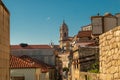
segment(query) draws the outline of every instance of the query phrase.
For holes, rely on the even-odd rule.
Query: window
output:
[[[11,77],[11,80],[24,80],[26,79],[22,76],[18,76],[14,77]]]
[[[64,37],[68,36],[66,35],[68,34],[64,33]]]

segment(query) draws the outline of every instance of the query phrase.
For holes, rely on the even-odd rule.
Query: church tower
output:
[[[60,28],[60,47],[62,47],[65,40],[67,40],[68,36],[68,28],[67,24],[63,21],[63,22]]]
[[[60,41],[65,40],[68,38],[68,28],[65,22],[63,20],[63,22],[60,28]]]

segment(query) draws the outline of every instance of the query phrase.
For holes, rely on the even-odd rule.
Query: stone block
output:
[[[114,53],[112,56],[114,60],[118,59],[118,53]]]
[[[110,68],[112,65],[111,61],[109,61],[107,65],[107,68]]]
[[[119,69],[118,65],[117,67],[114,67],[114,71],[118,73]]]
[[[112,35],[108,35],[107,38],[109,40],[113,38],[113,35],[111,34]]]
[[[101,72],[100,76],[100,80],[106,80],[106,74],[102,74]]]
[[[120,37],[116,37],[116,42],[120,42]]]
[[[113,48],[111,51],[112,56],[115,52],[115,50]]]
[[[118,30],[114,32],[114,36],[120,36],[120,30]]]
[[[106,80],[113,80],[113,75],[111,74],[106,74]]]
[[[107,54],[105,55],[110,56],[112,55],[112,51],[110,50],[107,50],[106,52]]]
[[[114,73],[114,79],[118,79],[119,77],[119,73]]]
[[[114,66],[112,66],[109,68],[109,72],[112,74],[114,74],[116,71],[117,73],[117,71]]]
[[[118,59],[117,62],[118,66],[120,66],[120,59]]]
[[[115,42],[111,44],[113,49],[116,48],[117,48],[117,42],[116,44]]]
[[[119,26],[115,28],[119,29],[117,30],[120,30],[120,26]]]
[[[105,35],[102,40],[105,41],[107,40],[107,37]]]
[[[118,50],[120,49],[116,48],[115,49],[115,54],[118,54]]]
[[[120,42],[119,43],[118,41],[117,46],[120,50]]]

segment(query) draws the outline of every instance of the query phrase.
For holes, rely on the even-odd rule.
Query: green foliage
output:
[[[92,69],[88,71],[94,73],[99,73],[99,70],[97,69]]]
[[[87,72],[98,73],[99,73],[99,63],[97,62],[95,63],[91,66],[91,69]]]

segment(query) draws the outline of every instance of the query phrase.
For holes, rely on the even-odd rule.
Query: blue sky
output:
[[[10,36],[11,44],[18,44],[22,43],[35,44],[49,44],[51,41],[55,43],[53,44],[58,44],[59,38],[59,29],[64,19],[65,21],[68,26],[69,30],[69,35],[72,36],[76,35],[80,29],[81,26],[83,26],[87,25],[91,23],[90,18],[92,16],[98,15],[96,14],[99,13],[102,15],[107,12],[109,12],[113,14],[118,13],[120,13],[120,0],[2,0],[5,4],[9,10],[11,15],[10,18]]]

